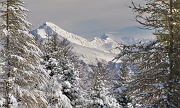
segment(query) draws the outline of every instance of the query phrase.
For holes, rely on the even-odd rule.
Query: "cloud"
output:
[[[131,26],[138,25],[138,24],[130,19],[134,19],[134,16],[131,9],[130,9],[125,5],[131,5],[131,0],[26,0],[27,6],[27,7],[30,11],[29,16],[29,20],[36,28],[44,22],[49,21],[54,23],[64,29],[70,32],[72,32],[76,34],[89,36],[92,35],[98,35],[102,34],[106,32],[116,32],[116,30],[126,28]],[[137,0],[135,1],[139,3],[143,1],[144,0]]]

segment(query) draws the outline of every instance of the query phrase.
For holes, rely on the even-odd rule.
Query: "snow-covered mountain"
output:
[[[59,39],[63,38],[67,39],[69,41],[73,44],[74,48],[74,51],[84,62],[89,63],[93,63],[97,61],[98,60],[103,61],[101,60],[110,61],[121,51],[115,49],[118,45],[119,43],[128,44],[135,43],[135,39],[134,38],[126,37],[119,39],[115,39],[112,35],[108,33],[101,36],[100,38],[96,37],[92,40],[90,41],[82,37],[66,31],[62,29],[56,25],[50,22],[44,22],[39,28],[32,31],[32,34],[37,37],[39,41],[43,42],[43,41],[47,40],[48,36],[50,36],[54,34],[57,34]]]

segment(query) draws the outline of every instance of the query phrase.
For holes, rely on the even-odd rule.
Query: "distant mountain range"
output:
[[[92,40],[90,41],[82,37],[66,31],[62,29],[56,25],[50,22],[44,22],[39,28],[32,31],[32,34],[37,37],[38,40],[42,42],[47,40],[48,36],[50,36],[54,34],[57,34],[59,39],[64,38],[71,42],[74,47],[73,51],[79,56],[81,60],[82,60],[86,63],[95,63],[98,61],[104,61],[104,60],[108,62],[112,60],[120,51],[117,49],[115,48],[119,46],[119,44],[133,44],[140,40],[136,40],[132,37],[127,37],[119,38],[119,39],[113,36],[112,34],[108,33],[105,34],[100,37],[101,38],[96,37]],[[141,41],[143,40],[142,38]]]

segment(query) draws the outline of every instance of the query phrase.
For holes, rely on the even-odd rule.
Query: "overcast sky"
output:
[[[34,27],[33,29],[38,27],[43,24],[41,23],[47,22],[51,22],[57,25],[63,29],[69,32],[91,39],[94,37],[99,37],[103,34],[109,32],[115,33],[114,34],[114,35],[125,36],[140,37],[145,36],[143,37],[148,37],[152,34],[148,31],[141,30],[135,27],[139,24],[134,21],[131,20],[134,19],[134,15],[131,9],[130,9],[125,5],[131,5],[131,0],[26,0],[27,8],[31,11],[28,15],[28,20],[32,23]],[[133,0],[138,3],[142,3],[143,0]]]

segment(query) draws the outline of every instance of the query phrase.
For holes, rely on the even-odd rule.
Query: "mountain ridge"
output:
[[[67,39],[74,47],[74,52],[77,53],[80,58],[88,63],[92,62],[96,62],[97,60],[101,61],[104,60],[108,62],[112,60],[120,51],[115,47],[119,47],[119,44],[133,44],[131,43],[136,41],[134,40],[136,39],[128,37],[120,39],[115,39],[112,34],[108,33],[105,34],[100,37],[96,37],[92,40],[90,41],[82,37],[66,31],[62,29],[56,25],[50,22],[45,22],[38,28],[32,31],[32,34],[37,37],[37,39],[41,42],[43,42],[47,40],[48,36],[53,36],[51,35],[57,34],[59,39],[63,38]],[[128,38],[129,40],[131,42],[128,42]]]

